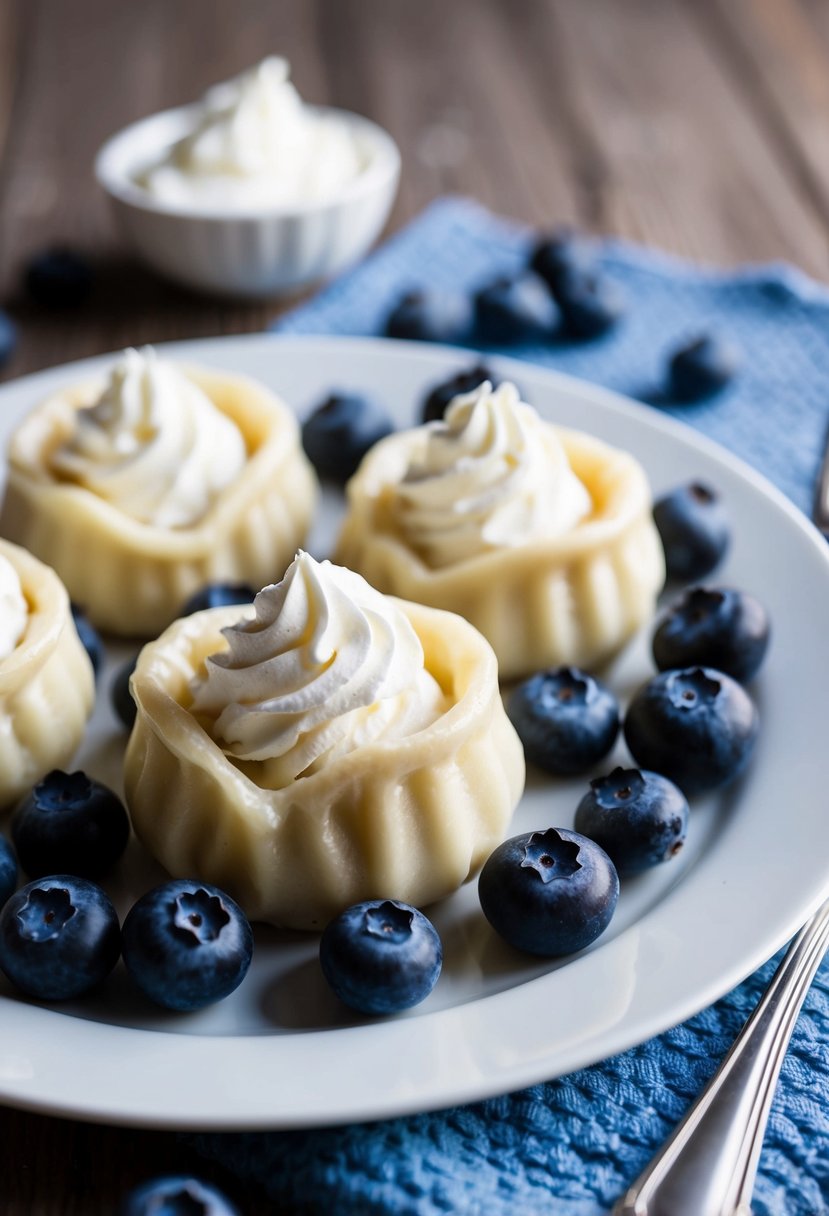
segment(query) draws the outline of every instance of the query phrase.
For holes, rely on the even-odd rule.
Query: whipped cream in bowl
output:
[[[255,598],[253,619],[246,616],[222,630],[228,648],[207,657],[203,672],[191,682],[192,710],[222,750],[244,770],[246,762],[255,762],[258,784],[276,790],[367,744],[406,738],[434,723],[448,706],[441,687],[425,666],[423,647],[411,623],[394,601],[374,590],[357,574],[300,552],[280,583],[266,587]]]
[[[186,208],[239,209],[301,206],[333,199],[365,169],[370,158],[346,120],[336,113],[305,106],[289,78],[290,68],[285,60],[273,55],[232,80],[210,89],[194,110],[194,128],[177,141],[156,162],[137,177],[138,184],[161,202]]]
[[[184,528],[200,521],[221,491],[240,474],[247,458],[245,441],[237,425],[216,407],[205,392],[176,365],[160,358],[149,346],[140,351],[128,349],[114,365],[98,400],[75,412],[73,429],[51,453],[48,464],[54,477],[80,485],[139,522],[162,528]]]
[[[96,155],[95,172],[134,251],[156,271],[198,290],[253,298],[292,293],[333,275],[363,255],[381,232],[397,192],[401,156],[391,135],[369,119],[353,112],[304,103],[290,80],[288,63],[271,55],[244,73],[207,91],[201,101],[141,119],[111,137]]]
[[[29,607],[24,595],[20,578],[12,563],[4,556],[0,555],[0,661],[7,658],[13,653],[24,634],[28,623]]]

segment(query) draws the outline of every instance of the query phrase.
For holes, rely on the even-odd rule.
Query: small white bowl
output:
[[[105,142],[95,160],[95,176],[110,198],[119,222],[134,251],[155,271],[197,290],[253,298],[292,294],[320,280],[331,277],[364,255],[382,231],[396,194],[400,172],[400,153],[392,137],[374,122],[344,110],[312,108],[348,124],[366,166],[333,200],[292,207],[218,209],[213,207],[188,208],[160,201],[138,184],[137,177],[195,125],[200,109],[194,105],[154,114],[127,127]]]

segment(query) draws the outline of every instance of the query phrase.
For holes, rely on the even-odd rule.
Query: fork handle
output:
[[[667,1141],[613,1209],[613,1216],[750,1216],[751,1195],[766,1124],[782,1062],[801,1007],[829,943],[829,903],[828,899],[794,938],[764,994],[729,1051],[719,1069]]]

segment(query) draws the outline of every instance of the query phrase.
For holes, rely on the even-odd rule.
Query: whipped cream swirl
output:
[[[521,402],[515,385],[505,381],[496,389],[486,380],[475,391],[453,398],[442,421],[423,427],[423,438],[401,481],[395,487],[396,520],[408,543],[434,568],[445,567],[497,547],[516,546],[534,538],[555,537],[570,530],[593,509],[588,491],[570,467],[565,450],[553,431],[529,405]]]
[[[78,483],[138,521],[169,529],[191,525],[204,515],[220,491],[239,475],[247,459],[245,442],[238,426],[215,406],[205,392],[173,364],[160,359],[151,347],[126,351],[112,369],[109,381],[96,403],[77,412],[74,431],[51,455],[50,468],[57,477]]]
[[[28,622],[29,608],[23,593],[19,577],[14,567],[7,558],[0,556],[0,659],[5,659],[13,652],[25,632]]]
[[[265,787],[280,788],[370,741],[402,739],[432,724],[445,709],[445,695],[425,666],[421,642],[402,610],[355,573],[300,552],[280,583],[262,589],[254,601],[255,615],[223,630],[229,648],[206,659],[204,675],[192,681],[192,711],[206,721],[208,730],[227,754],[237,760],[262,762],[257,778]]]
[[[254,68],[208,91],[202,100],[194,129],[171,148],[162,161],[144,173],[138,182],[159,199],[174,205],[241,208],[294,205],[330,199],[364,168],[359,150],[345,120],[334,114],[318,113],[306,107],[289,79],[290,67],[283,58],[269,56]]]

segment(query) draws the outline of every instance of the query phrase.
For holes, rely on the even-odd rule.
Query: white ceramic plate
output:
[[[120,965],[98,997],[69,1007],[36,1006],[0,986],[0,1101],[46,1112],[138,1125],[221,1129],[312,1125],[390,1116],[467,1101],[551,1078],[608,1056],[675,1024],[716,999],[772,954],[820,902],[829,884],[829,817],[826,813],[825,721],[829,675],[829,561],[824,540],[778,492],[728,453],[657,412],[586,384],[526,365],[493,360],[501,374],[512,374],[541,413],[632,450],[645,465],[657,493],[694,476],[720,488],[734,518],[734,545],[719,580],[750,590],[766,602],[774,622],[773,649],[756,687],[763,727],[754,763],[738,788],[695,804],[687,845],[677,860],[626,884],[608,932],[583,955],[555,964],[527,961],[498,941],[479,913],[474,882],[431,911],[445,944],[445,971],[428,1001],[406,1014],[383,1021],[349,1017],[327,992],[316,962],[316,938],[267,930],[258,931],[255,962],[245,982],[229,999],[199,1014],[172,1017],[154,1009],[136,993]],[[256,337],[178,344],[164,353],[258,376],[304,413],[334,386],[370,390],[388,405],[401,426],[413,422],[424,389],[470,361],[469,353],[386,341]],[[107,691],[113,668],[128,652],[112,646],[95,716],[78,763],[118,786],[124,738],[109,707]],[[535,776],[516,814],[514,831],[569,825],[584,784]],[[95,360],[25,378],[0,389],[1,438],[47,391],[105,363]],[[122,910],[155,878],[154,868],[134,842],[110,888]],[[633,643],[607,677],[623,698],[651,672],[645,635]],[[328,497],[309,548],[319,556],[327,554],[342,504],[337,495]]]

